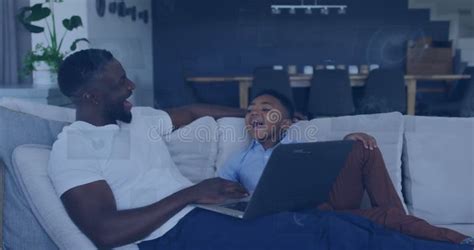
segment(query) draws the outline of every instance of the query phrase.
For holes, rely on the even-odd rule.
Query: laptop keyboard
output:
[[[227,208],[244,212],[246,209],[249,203],[250,202],[238,202],[234,203],[228,204],[221,206]]]

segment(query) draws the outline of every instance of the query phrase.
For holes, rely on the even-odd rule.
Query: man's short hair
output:
[[[272,96],[278,100],[286,110],[288,113],[290,119],[292,119],[294,117],[295,109],[293,104],[291,100],[287,97],[279,92],[269,89],[265,89],[267,90],[263,90],[257,94],[254,98],[254,99],[261,96],[266,95]]]
[[[100,72],[103,66],[114,59],[113,55],[109,51],[100,49],[86,49],[75,53],[67,57],[62,63],[59,68],[58,75],[58,84],[61,91],[65,96],[71,97],[87,83],[95,77],[98,72]]]

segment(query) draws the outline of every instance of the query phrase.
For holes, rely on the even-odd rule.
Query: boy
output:
[[[420,219],[406,214],[401,201],[396,192],[387,171],[381,154],[377,147],[376,141],[372,136],[362,133],[354,133],[345,136],[343,140],[353,140],[357,141],[354,146],[330,193],[329,201],[318,206],[319,210],[330,210],[343,211],[362,216],[387,227],[417,237],[433,240],[469,243],[472,239],[457,232],[447,229],[435,227]],[[253,192],[268,160],[273,150],[280,143],[289,143],[289,139],[285,137],[285,132],[292,125],[294,110],[292,103],[285,96],[270,90],[266,90],[257,95],[248,108],[245,119],[246,127],[253,140],[249,147],[232,158],[220,169],[218,174],[222,178],[232,181],[240,182],[248,191]],[[364,210],[360,209],[360,205],[364,190],[368,192],[373,208]]]

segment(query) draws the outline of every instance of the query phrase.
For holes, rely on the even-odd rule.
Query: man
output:
[[[414,236],[432,240],[447,241],[457,243],[464,241],[469,241],[469,237],[448,229],[433,227],[423,220],[407,215],[389,177],[381,154],[377,147],[376,141],[372,136],[362,133],[348,134],[344,139],[357,141],[333,187],[330,194],[330,200],[326,203],[319,206],[320,210],[331,210],[344,211],[365,217],[392,229]],[[280,143],[289,143],[293,139],[285,136],[285,132],[292,124],[294,112],[294,108],[290,100],[280,93],[271,90],[267,90],[258,94],[250,104],[245,118],[246,128],[253,140],[249,147],[236,155],[219,170],[218,175],[225,179],[241,183],[249,192],[254,191],[273,150]],[[364,210],[359,209],[364,190],[368,192],[373,208]]]
[[[225,116],[232,115],[236,116],[243,115],[240,110],[200,105],[162,111],[151,109],[133,109],[128,100],[135,86],[128,78],[120,63],[106,50],[89,49],[75,53],[67,58],[60,67],[58,78],[61,91],[72,99],[76,107],[76,121],[64,129],[53,146],[48,170],[50,178],[70,217],[77,226],[98,248],[131,247],[135,244],[141,249],[287,249],[291,246],[301,250],[327,247],[331,236],[345,240],[335,242],[346,248],[358,244],[360,249],[367,248],[368,244],[381,244],[390,248],[394,243],[407,244],[422,244],[427,247],[446,247],[453,250],[454,246],[437,243],[425,243],[405,237],[395,237],[389,242],[380,238],[368,236],[375,232],[382,232],[386,235],[395,235],[365,221],[354,217],[315,213],[295,221],[294,217],[302,214],[284,213],[248,222],[240,221],[232,218],[193,208],[191,204],[212,204],[248,196],[247,192],[240,184],[218,178],[208,179],[194,186],[180,174],[173,162],[161,136],[171,132],[172,128],[182,126],[203,115]],[[364,226],[367,230],[339,231],[337,227],[353,227],[354,223]],[[359,241],[363,237],[367,237],[365,241]]]

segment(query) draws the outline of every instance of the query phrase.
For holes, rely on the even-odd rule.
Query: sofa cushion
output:
[[[33,145],[23,145],[18,147],[14,151],[13,156],[14,171],[19,180],[19,184],[24,192],[26,198],[31,209],[38,220],[43,227],[60,249],[95,249],[93,243],[84,235],[80,231],[73,223],[67,214],[61,202],[56,193],[47,173],[47,167],[51,148],[49,146]]]
[[[217,123],[212,117],[202,117],[188,125],[179,129],[168,135],[163,137],[166,143],[172,158],[176,165],[183,175],[193,182],[196,183],[215,176],[215,163],[217,155]]]
[[[75,119],[75,109],[61,107],[44,104],[39,103],[25,100],[16,98],[4,97],[0,99],[0,105],[9,109],[12,110],[33,115],[49,120],[68,122],[72,123]]]
[[[28,203],[35,216],[48,234],[60,249],[82,250],[93,249],[97,249],[94,245],[77,227],[70,218],[57,195],[48,175],[47,169],[51,147],[43,145],[27,144],[17,147],[14,151],[12,157],[15,175],[18,177],[20,187],[24,193]],[[137,245],[128,245],[117,249],[138,249]]]
[[[232,155],[237,153],[245,149],[250,143],[251,139],[245,128],[245,122],[243,118],[222,118],[217,120],[218,145],[218,149],[216,163],[216,169],[220,169]]]
[[[32,143],[37,144],[51,145],[56,139],[57,134],[69,123],[42,119],[39,117],[19,112],[13,111],[4,107],[0,107],[0,147],[0,156],[5,165],[4,222],[3,224],[4,242],[6,249],[29,249],[33,246],[39,249],[56,249],[55,245],[44,231],[34,216],[29,206],[24,194],[19,185],[19,181],[16,177],[13,169],[11,157],[14,149],[19,145]]]
[[[436,224],[474,223],[474,134],[474,119],[470,118],[413,117],[407,116],[405,120],[405,148],[403,156],[404,164],[404,189],[409,212],[430,222]]]

